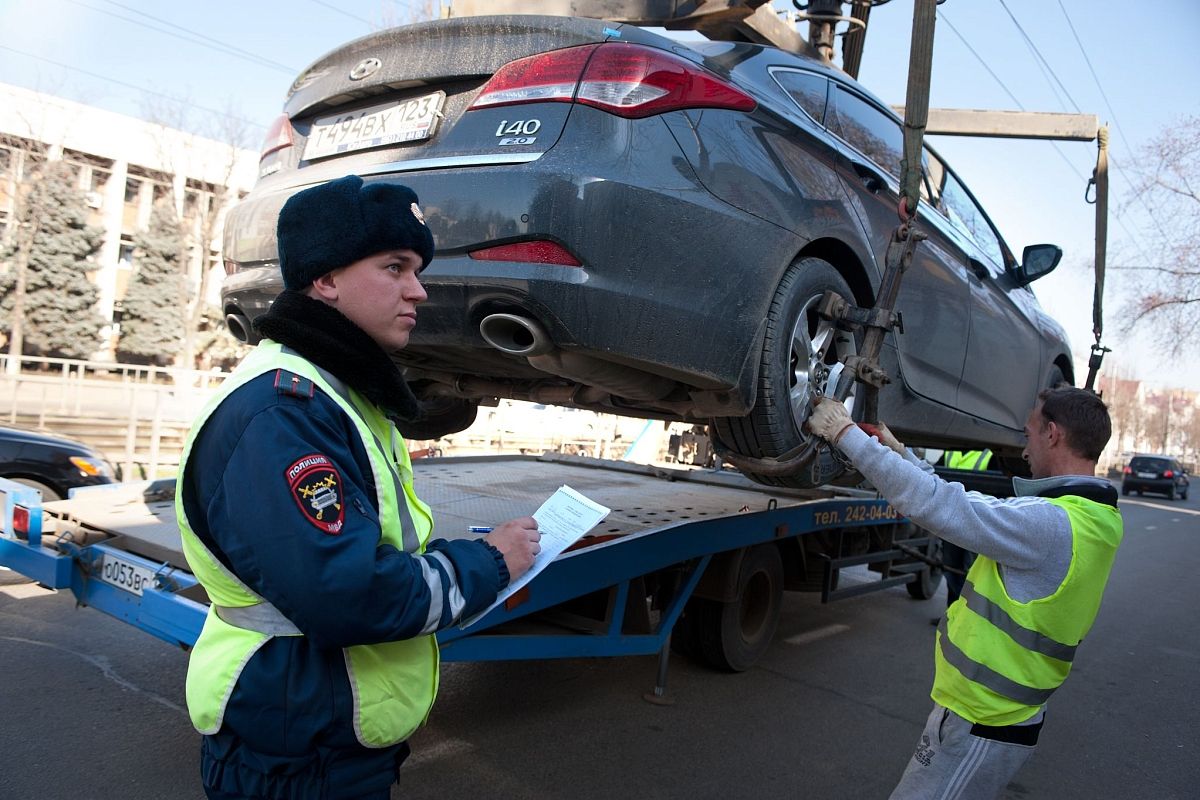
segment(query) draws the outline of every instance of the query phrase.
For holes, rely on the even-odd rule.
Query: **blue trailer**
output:
[[[613,510],[607,518],[515,595],[467,629],[451,628],[438,634],[445,661],[472,661],[660,654],[658,680],[650,700],[664,696],[668,651],[680,649],[722,670],[741,671],[752,665],[771,643],[785,590],[819,591],[826,602],[905,583],[914,598],[928,599],[939,585],[938,541],[915,528],[873,492],[831,487],[806,491],[765,488],[733,472],[663,468],[554,454],[539,456],[449,457],[413,461],[417,490],[434,511],[436,537],[465,537],[471,528],[529,514],[563,483]],[[103,611],[168,642],[187,648],[199,637],[209,599],[184,560],[174,512],[174,480],[75,489],[69,499],[42,505],[37,491],[0,478],[3,524],[0,536],[0,563],[52,589],[72,591],[79,604]],[[879,578],[839,586],[841,569],[866,564]]]

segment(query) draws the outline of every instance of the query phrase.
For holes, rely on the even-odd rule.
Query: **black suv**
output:
[[[39,490],[45,502],[63,499],[73,487],[113,483],[116,479],[116,470],[104,456],[84,443],[58,436],[0,426],[0,476]]]
[[[1174,458],[1160,455],[1140,455],[1134,457],[1124,469],[1121,491],[1125,496],[1134,490],[1140,496],[1144,492],[1163,493],[1170,500],[1174,500],[1177,494],[1183,500],[1187,499],[1189,484],[1187,473]]]

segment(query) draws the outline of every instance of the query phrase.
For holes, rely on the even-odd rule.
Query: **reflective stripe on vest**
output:
[[[1032,717],[1069,675],[1078,645],[1093,624],[1122,534],[1121,518],[1116,508],[1075,496],[1066,496],[1045,501],[1063,509],[1071,522],[1072,558],[1063,581],[1052,595],[1025,602],[1015,601],[1007,594],[998,563],[981,555],[969,571],[962,597],[951,606],[939,627],[935,651],[935,677],[932,699],[972,722],[999,726],[1016,724]]]
[[[952,469],[979,471],[986,470],[992,456],[992,452],[986,449],[981,451],[951,451],[947,453],[947,466]]]
[[[190,659],[186,687],[187,703],[194,726],[202,733],[213,734],[221,728],[226,705],[242,670],[260,647],[275,636],[300,634],[293,624],[223,565],[195,534],[187,520],[181,490],[176,497],[176,510],[186,559],[213,602]],[[283,369],[309,379],[333,400],[354,424],[371,465],[381,526],[381,541],[415,555],[421,553],[432,529],[431,511],[415,495],[411,486],[411,467],[405,447],[396,447],[394,427],[375,407],[359,399],[340,380],[336,389],[311,363],[266,339],[243,361],[201,412],[188,435],[180,464],[180,475],[184,476],[196,436],[220,403],[242,385],[274,370]],[[353,723],[357,740],[366,747],[386,747],[407,738],[426,719],[438,687],[438,647],[432,634],[406,640],[343,648],[343,655],[354,703]],[[377,429],[393,442],[390,449],[383,448]],[[434,594],[439,619],[441,614],[441,591]],[[416,523],[414,507],[422,516],[422,525]]]

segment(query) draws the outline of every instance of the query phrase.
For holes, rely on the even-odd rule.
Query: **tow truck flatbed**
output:
[[[904,583],[917,598],[931,594],[941,576],[909,555],[916,550],[932,554],[937,541],[921,535],[873,492],[835,487],[804,491],[764,488],[733,472],[663,468],[549,453],[543,456],[445,457],[413,461],[418,494],[433,508],[436,538],[474,537],[469,528],[529,514],[563,483],[613,510],[606,519],[513,597],[467,629],[451,628],[438,634],[444,659],[452,661],[663,654],[686,606],[690,609],[685,639],[707,641],[700,656],[720,667],[744,670],[769,644],[783,589],[819,590],[826,601]],[[0,562],[53,589],[70,589],[81,605],[93,607],[171,643],[189,648],[198,637],[209,602],[185,562],[174,514],[174,480],[77,489],[68,500],[41,505],[35,490],[0,479],[3,519]],[[727,616],[711,612],[731,602],[763,611],[760,628],[731,630]],[[868,563],[882,578],[838,590],[840,568]],[[697,626],[715,627],[708,636],[698,636]]]

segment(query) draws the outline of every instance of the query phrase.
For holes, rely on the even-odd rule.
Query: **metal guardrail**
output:
[[[16,360],[6,354],[0,354],[0,418],[7,422],[61,433],[92,444],[122,465],[124,475],[155,477],[161,468],[177,464],[178,453],[163,448],[163,440],[177,438],[228,374],[223,372],[190,370],[73,359],[26,357]],[[101,447],[94,444],[96,437],[74,430],[84,420],[101,420],[93,426],[101,429],[99,436],[111,438],[114,426],[124,431],[124,446],[115,452],[110,445]]]

